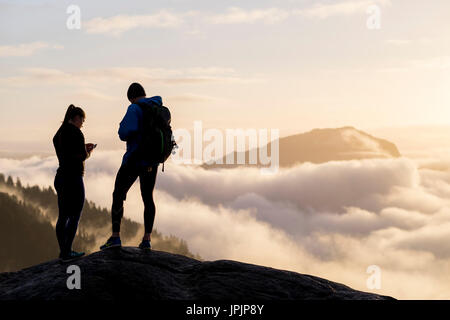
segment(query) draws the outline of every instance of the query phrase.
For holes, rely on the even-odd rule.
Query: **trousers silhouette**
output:
[[[113,194],[112,215],[112,232],[120,232],[120,226],[123,215],[123,204],[126,199],[127,192],[139,176],[141,194],[144,204],[144,221],[145,233],[151,233],[152,231],[155,217],[155,205],[153,197],[153,192],[155,184],[158,166],[157,164],[148,168],[127,164],[122,164],[116,176],[115,185]]]
[[[81,175],[65,175],[57,171],[54,182],[54,186],[57,192],[59,215],[56,225],[56,233],[61,253],[66,254],[70,253],[72,249],[72,245],[78,226],[79,221],[84,204],[85,198],[85,192],[83,178]]]

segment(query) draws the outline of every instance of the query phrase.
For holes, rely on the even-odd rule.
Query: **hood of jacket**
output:
[[[141,104],[152,105],[150,104],[155,103],[161,106],[162,106],[162,100],[161,96],[152,96],[154,97],[144,98],[143,98],[137,101],[137,102]]]

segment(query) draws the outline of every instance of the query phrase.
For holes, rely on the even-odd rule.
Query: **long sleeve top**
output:
[[[87,151],[85,145],[85,139],[81,130],[74,125],[69,123],[63,123],[56,133],[53,139],[53,143],[59,163],[58,171],[67,175],[84,175],[84,161],[91,155]]]

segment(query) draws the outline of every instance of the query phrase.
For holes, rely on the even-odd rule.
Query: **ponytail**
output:
[[[64,123],[68,123],[68,121],[72,119],[76,116],[79,116],[83,118],[84,120],[85,116],[85,112],[79,107],[75,107],[72,103],[67,109],[63,122]]]

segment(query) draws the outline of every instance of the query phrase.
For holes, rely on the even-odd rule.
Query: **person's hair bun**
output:
[[[76,116],[81,116],[79,117],[85,118],[85,112],[79,107],[77,107],[72,104],[71,103],[67,109],[63,122],[63,123],[67,123],[70,119],[72,119]]]

